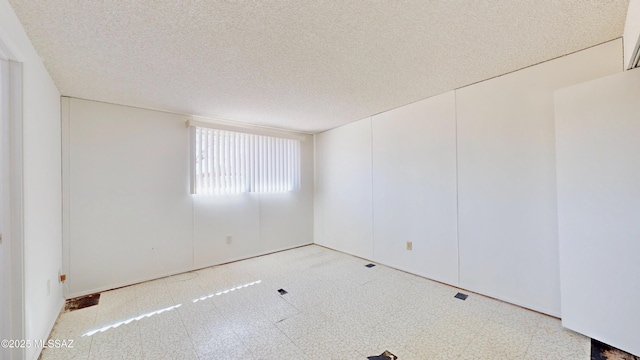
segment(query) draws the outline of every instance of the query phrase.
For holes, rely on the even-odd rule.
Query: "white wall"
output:
[[[23,67],[23,139],[24,233],[25,319],[25,339],[46,339],[63,304],[62,287],[57,281],[58,271],[61,267],[61,191],[60,168],[61,161],[60,150],[60,95],[57,89],[8,2],[4,0],[0,0],[0,36],[16,53]],[[26,359],[37,359],[40,349],[31,348],[26,350]]]
[[[316,174],[315,193],[315,243],[368,259],[373,259],[372,187],[371,118],[366,118],[344,126],[315,135],[316,148],[315,159]]]
[[[622,45],[620,39],[457,90],[459,222],[460,250],[460,285],[465,288],[553,315],[560,316],[560,303],[556,195],[555,153],[553,92],[557,89],[621,71]]]
[[[458,283],[458,259],[457,226],[455,93],[451,91],[437,96],[373,116],[373,199],[374,259],[387,265],[454,285]],[[406,250],[406,241],[412,241],[412,251]]]
[[[560,316],[560,293],[557,222],[553,93],[556,89],[622,71],[622,41],[618,39],[586,50],[479,83],[448,93],[377,115],[372,118],[373,134],[369,118],[316,135],[316,242],[346,252],[556,316]],[[406,240],[413,240],[414,251],[405,250]]]
[[[154,276],[183,271],[191,267],[193,255],[193,227],[191,198],[188,194],[189,174],[188,139],[183,116],[94,102],[65,98],[69,103],[69,122],[70,209],[69,276],[68,285],[72,296],[123,285],[127,283],[145,280]]]
[[[640,356],[640,308],[637,303],[640,296],[638,256],[640,249],[640,68],[557,91],[555,100],[559,226],[560,230],[560,258],[562,286],[562,305],[563,325],[576,331]]]
[[[68,111],[68,142],[67,146],[68,172],[65,176],[69,212],[64,224],[69,226],[68,250],[70,297],[99,291],[167,275],[311,243],[313,239],[312,189],[313,185],[313,143],[311,135],[301,144],[302,170],[302,186],[299,191],[279,194],[244,194],[221,196],[197,196],[189,194],[189,132],[185,126],[186,116],[70,98],[62,98]],[[226,245],[226,235],[232,235],[233,243]]]

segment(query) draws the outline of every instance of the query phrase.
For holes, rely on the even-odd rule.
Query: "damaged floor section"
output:
[[[65,303],[64,311],[66,312],[73,311],[86,308],[92,306],[98,305],[100,298],[100,293],[93,294],[82,296],[67,300]]]
[[[386,351],[401,360],[421,359],[547,359],[590,359],[590,339],[562,328],[559,320],[512,305],[472,293],[463,301],[454,297],[458,289],[380,265],[368,269],[364,260],[314,245],[151,281],[102,293],[99,305],[61,313],[50,339],[74,339],[74,348],[44,348],[42,359],[309,359],[366,359]],[[288,292],[281,296],[279,289]]]
[[[591,343],[592,343],[591,350],[591,360],[640,360],[640,358],[608,345],[598,341],[592,338]]]

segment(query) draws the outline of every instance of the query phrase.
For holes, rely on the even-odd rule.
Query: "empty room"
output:
[[[208,359],[469,360],[640,359],[640,29],[640,0],[478,1],[233,0],[75,1],[0,0],[0,360],[108,359]]]

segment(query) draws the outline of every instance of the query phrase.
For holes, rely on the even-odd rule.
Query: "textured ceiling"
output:
[[[122,0],[98,1],[60,0],[53,1],[9,0],[63,95],[187,114],[213,117],[306,132],[322,131],[443,92],[598,44],[621,36],[628,4],[626,0],[515,0],[379,1],[345,0],[246,1]]]

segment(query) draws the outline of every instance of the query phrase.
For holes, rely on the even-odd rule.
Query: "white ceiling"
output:
[[[121,0],[99,1],[58,0],[54,1],[9,0],[63,95],[187,114],[212,117],[307,132],[318,132],[456,88],[598,44],[622,36],[628,0],[590,1],[579,0],[389,1],[338,0],[248,1]]]

